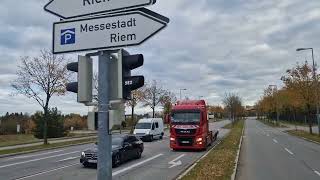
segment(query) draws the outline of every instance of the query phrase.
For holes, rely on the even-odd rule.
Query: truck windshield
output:
[[[138,123],[135,128],[136,129],[151,129],[151,123]]]
[[[199,123],[200,121],[200,112],[174,112],[172,115],[171,121],[174,123]]]

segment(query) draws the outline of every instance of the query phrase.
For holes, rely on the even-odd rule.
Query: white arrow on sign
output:
[[[101,13],[114,12],[123,10],[127,10],[140,8],[145,6],[154,4],[157,0],[51,0],[46,6],[45,4],[44,10],[55,15],[60,17],[64,19],[73,18],[90,15]]]
[[[167,26],[169,19],[149,10],[143,8],[121,14],[115,14],[107,16],[98,17],[83,19],[79,19],[71,21],[63,21],[54,23],[53,32],[53,53],[57,54],[62,53],[93,50],[110,49],[121,48],[131,46],[140,45],[148,39]]]
[[[172,168],[178,166],[182,164],[181,160],[178,160],[181,158],[185,156],[185,154],[183,154],[179,156],[173,160],[168,163],[170,165],[172,165],[168,168]]]

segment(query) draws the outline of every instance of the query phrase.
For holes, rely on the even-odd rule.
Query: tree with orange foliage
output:
[[[297,64],[294,68],[287,70],[287,74],[280,79],[285,83],[285,88],[293,92],[295,96],[291,98],[297,98],[302,101],[301,102],[307,111],[308,117],[308,121],[310,134],[312,134],[312,128],[311,111],[313,106],[315,106],[316,100],[315,92],[314,87],[313,70],[311,65],[309,65],[307,61],[303,64]]]

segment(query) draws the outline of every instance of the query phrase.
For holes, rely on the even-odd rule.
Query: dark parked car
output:
[[[115,167],[119,166],[121,164],[126,161],[133,159],[137,159],[141,158],[141,155],[144,149],[144,147],[143,143],[140,139],[133,135],[113,135],[112,138],[112,166]],[[91,165],[97,164],[97,153],[98,147],[97,143],[92,145],[94,146],[82,152],[81,156],[80,161],[85,167],[87,167]]]

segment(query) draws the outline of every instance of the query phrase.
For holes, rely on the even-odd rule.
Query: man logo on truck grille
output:
[[[75,44],[75,28],[70,28],[72,29],[62,29],[61,32],[61,45]]]
[[[179,132],[183,133],[190,134],[191,132],[187,130],[182,130]]]

